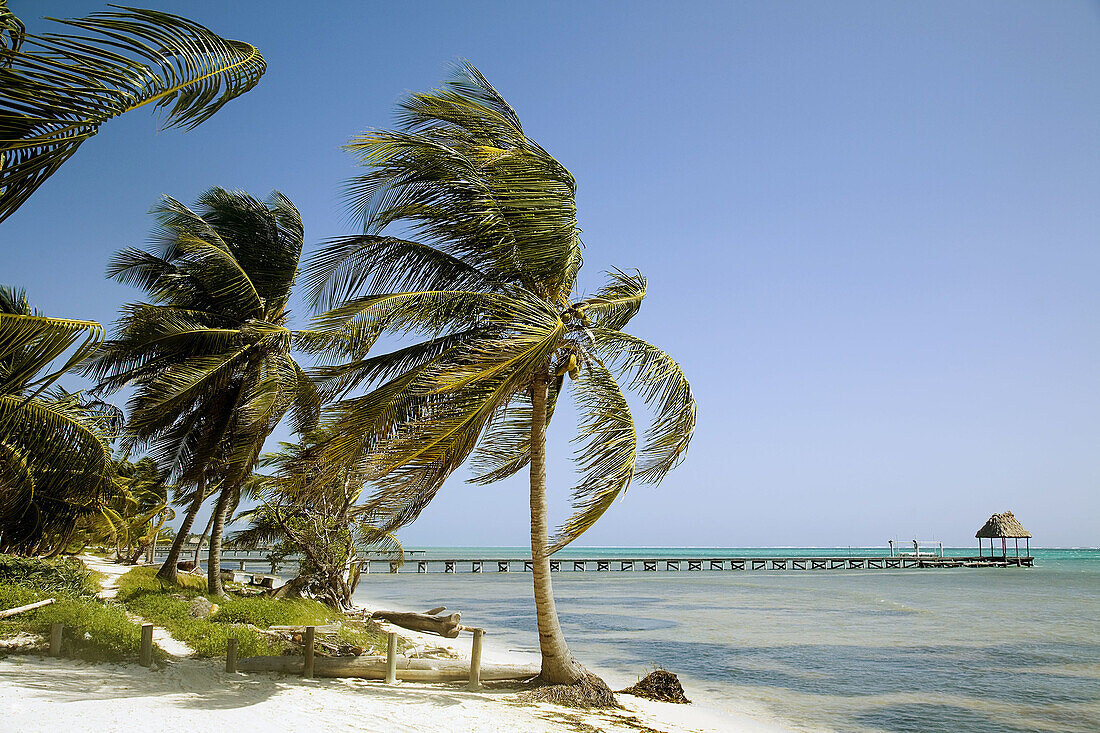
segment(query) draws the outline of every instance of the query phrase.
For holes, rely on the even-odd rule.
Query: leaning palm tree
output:
[[[37,314],[22,291],[0,286],[0,551],[32,554],[61,552],[80,518],[98,512],[117,490],[111,465],[109,445],[118,415],[108,407],[57,387],[56,380],[90,354],[102,339],[102,326],[94,322],[43,317]]]
[[[174,582],[180,552],[209,487],[218,485],[209,555],[209,592],[222,595],[219,561],[224,523],[230,501],[251,476],[266,437],[289,413],[296,431],[314,424],[320,404],[312,382],[290,353],[294,336],[289,328],[287,304],[296,277],[304,234],[299,212],[285,196],[274,191],[265,203],[244,193],[212,188],[200,197],[195,211],[168,197],[153,211],[160,223],[149,251],[131,248],[117,253],[108,267],[110,277],[144,288],[152,301],[125,305],[114,340],[105,342],[85,370],[100,381],[98,389],[110,392],[132,384],[135,388],[130,400],[127,444],[149,446],[151,455],[179,485],[194,486],[193,499],[159,576]]]
[[[343,397],[325,423],[338,435],[328,442],[327,465],[355,462],[380,486],[366,506],[388,509],[393,518],[383,530],[411,521],[431,501],[447,477],[472,454],[477,483],[496,481],[529,467],[531,553],[544,681],[574,683],[586,674],[568,650],[556,615],[548,557],[587,530],[634,481],[657,483],[679,462],[692,436],[696,410],[690,387],[679,365],[660,349],[621,330],[641,306],[646,282],[640,275],[612,272],[609,283],[590,297],[578,296],[576,280],[582,262],[572,174],[524,132],[517,115],[477,70],[467,64],[445,89],[411,96],[400,105],[398,130],[367,133],[348,146],[371,171],[352,180],[348,189],[355,213],[363,219],[365,233],[328,242],[312,263],[307,277],[316,302],[326,308],[309,343],[335,360],[319,374],[330,395],[371,388],[364,394]],[[573,492],[574,513],[551,540],[547,519],[545,430],[568,376],[581,416],[576,457],[583,475]],[[657,411],[640,448],[634,420],[616,375]],[[417,342],[386,354],[369,355],[382,334],[421,336]],[[390,225],[400,225],[411,240],[383,233]]]
[[[76,30],[76,35],[28,34],[24,24],[8,9],[6,0],[0,0],[0,222],[10,215],[106,121],[149,103],[165,113],[165,126],[189,129],[211,117],[228,101],[254,88],[265,70],[265,61],[256,48],[245,42],[224,39],[193,21],[163,12],[125,8],[59,23]]]

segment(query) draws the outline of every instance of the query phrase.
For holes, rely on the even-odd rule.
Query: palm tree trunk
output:
[[[178,584],[178,569],[177,565],[182,551],[183,545],[188,537],[195,518],[205,498],[205,479],[200,479],[196,489],[196,494],[180,528],[176,535],[167,557],[157,574],[156,577],[167,582]]]
[[[548,549],[549,543],[546,492],[545,442],[548,373],[545,367],[535,374],[532,384],[532,403],[533,407],[531,435],[530,486],[530,510],[532,569],[536,615],[542,659],[540,679],[550,684],[570,684],[583,678],[586,672],[569,651],[557,617],[552,588]]]
[[[218,497],[212,518],[213,522],[210,537],[210,547],[208,555],[208,594],[224,597],[225,593],[222,583],[220,566],[223,532],[230,496],[232,492],[231,487],[223,485]]]
[[[200,537],[194,556],[194,563],[197,568],[199,566],[202,546],[210,532],[214,521],[214,514],[212,513],[204,530],[202,535]]]

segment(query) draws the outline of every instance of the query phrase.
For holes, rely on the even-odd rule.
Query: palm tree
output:
[[[163,12],[125,8],[59,22],[78,31],[77,35],[28,35],[23,23],[8,9],[6,0],[0,0],[0,222],[9,216],[107,120],[148,104],[165,113],[165,127],[193,128],[215,114],[225,103],[253,89],[266,69],[264,59],[254,46],[244,42],[224,39],[193,21]]]
[[[149,251],[131,248],[117,253],[107,269],[112,278],[144,288],[152,301],[125,305],[114,340],[106,341],[86,369],[108,393],[129,384],[136,386],[129,403],[128,443],[149,445],[151,456],[181,485],[194,486],[193,498],[159,577],[175,582],[178,557],[209,487],[218,486],[209,558],[209,593],[223,595],[220,577],[221,540],[229,502],[251,476],[267,436],[288,413],[296,430],[308,428],[316,420],[320,402],[313,384],[291,354],[294,335],[289,328],[287,304],[297,272],[304,231],[298,211],[286,196],[274,191],[265,203],[244,193],[212,188],[199,198],[196,212],[168,197],[153,211],[160,223]]]
[[[78,520],[100,510],[117,489],[112,470],[109,445],[119,415],[108,407],[57,387],[55,381],[93,352],[102,338],[102,328],[97,322],[41,317],[31,306],[24,292],[3,285],[0,289],[0,552],[55,554],[65,548]],[[51,371],[50,365],[67,353],[69,357]]]
[[[320,371],[326,389],[335,394],[370,387],[371,392],[341,399],[325,423],[339,435],[330,441],[325,462],[334,466],[357,461],[380,487],[366,505],[393,513],[385,530],[413,520],[435,495],[447,477],[472,454],[477,483],[496,481],[529,467],[533,577],[544,681],[571,684],[586,675],[565,644],[554,606],[548,556],[587,530],[635,480],[658,483],[682,458],[695,424],[695,404],[682,368],[663,351],[621,330],[638,310],[645,293],[645,278],[616,271],[593,297],[581,298],[574,289],[582,260],[571,173],[525,133],[515,112],[474,67],[467,64],[444,89],[411,96],[399,106],[399,129],[363,134],[348,146],[370,170],[349,183],[348,195],[365,233],[328,242],[310,266],[308,280],[316,303],[331,309],[322,316],[311,347],[346,360]],[[547,523],[545,429],[568,374],[581,416],[576,457],[584,477],[573,490],[574,513],[551,541]],[[634,421],[615,374],[657,411],[639,449]],[[419,335],[424,340],[382,355],[367,355],[382,334]],[[400,225],[414,240],[383,234],[389,225]]]

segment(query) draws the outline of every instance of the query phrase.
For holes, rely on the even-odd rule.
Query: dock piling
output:
[[[396,683],[396,643],[397,635],[393,632],[388,633],[387,648],[387,658],[386,675],[385,680],[386,684],[392,684]]]
[[[51,624],[49,655],[56,657],[60,655],[62,637],[64,625],[61,623],[55,623]]]
[[[142,625],[141,630],[141,642],[139,658],[139,662],[141,666],[148,667],[152,666],[152,660],[153,624],[147,623]]]
[[[485,631],[479,628],[474,628],[472,631],[473,635],[471,651],[470,666],[470,674],[468,686],[468,691],[476,691],[480,689],[480,674],[483,638]]]
[[[302,677],[311,678],[314,676],[314,651],[316,626],[307,626],[305,630],[304,642],[305,644],[305,652]]]
[[[239,639],[235,638],[229,638],[227,642],[227,648],[225,670],[228,673],[235,673],[237,670],[238,641]]]

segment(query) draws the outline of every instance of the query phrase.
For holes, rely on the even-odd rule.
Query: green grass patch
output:
[[[275,625],[291,626],[324,625],[340,619],[343,629],[338,637],[339,641],[368,648],[384,648],[384,635],[366,626],[344,620],[341,614],[316,601],[304,599],[282,599],[231,596],[227,599],[207,596],[219,608],[212,616],[195,618],[190,612],[191,601],[198,596],[206,596],[206,580],[197,576],[181,573],[179,585],[168,584],[155,577],[156,569],[149,567],[139,567],[120,577],[118,598],[131,612],[167,629],[171,635],[195,649],[197,656],[213,657],[224,656],[228,638],[238,638],[238,653],[241,657],[282,654],[287,647],[282,641],[252,629],[250,625],[263,629]]]
[[[139,654],[141,633],[140,626],[130,621],[121,605],[98,600],[88,584],[92,577],[79,561],[71,558],[58,562],[31,559],[0,556],[0,567],[6,572],[0,580],[0,610],[29,604],[52,597],[57,600],[52,604],[0,620],[0,637],[9,637],[24,633],[41,637],[32,650],[47,652],[51,624],[63,623],[61,655],[94,661],[136,661]],[[167,655],[155,647],[154,658],[164,660]]]

